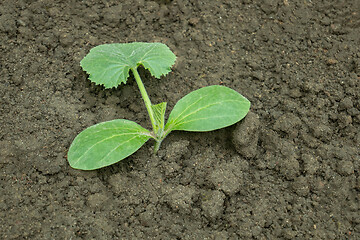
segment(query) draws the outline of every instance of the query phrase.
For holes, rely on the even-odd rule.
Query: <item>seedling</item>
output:
[[[137,69],[140,65],[149,70],[154,77],[158,78],[170,72],[176,57],[166,45],[161,43],[149,43],[135,42],[133,43],[120,43],[100,45],[91,49],[89,54],[82,60],[80,65],[89,75],[90,80],[107,88],[116,87],[122,83],[126,84],[130,70],[136,81],[148,112],[153,129],[150,131],[131,121],[123,119],[118,119],[96,124],[82,131],[73,141],[68,152],[68,160],[71,166],[76,169],[91,170],[101,168],[116,163],[132,154],[151,138],[155,139],[154,153],[156,153],[165,137],[174,130],[197,131],[211,131],[229,126],[239,121],[247,115],[251,103],[244,97],[232,89],[223,86],[215,85],[202,88],[188,94],[177,102],[170,114],[166,125],[165,118],[166,102],[153,105],[149,98]]]

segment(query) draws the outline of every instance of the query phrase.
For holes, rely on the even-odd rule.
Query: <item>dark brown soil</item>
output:
[[[0,7],[0,239],[278,239],[360,239],[360,149],[360,2],[356,0],[313,1],[309,0],[174,0],[160,1],[138,0],[2,0]],[[134,79],[116,89],[107,90],[90,82],[78,64],[93,46],[106,43],[134,41],[161,42],[167,44],[178,57],[172,73],[159,80],[152,78],[148,72],[142,71],[145,86],[154,104],[167,100],[170,110],[183,95],[204,86],[220,84],[233,88],[252,102],[251,113],[237,125],[213,132],[203,133],[174,132],[164,142],[157,157],[151,155],[152,140],[130,157],[105,169],[87,172],[71,169],[66,160],[67,151],[76,134],[93,124],[117,118],[133,120],[145,127],[151,127],[146,111]]]

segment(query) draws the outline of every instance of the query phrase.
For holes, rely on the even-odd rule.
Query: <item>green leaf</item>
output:
[[[76,169],[89,170],[101,168],[115,163],[127,157],[136,151],[151,137],[148,130],[143,128],[134,122],[123,119],[117,119],[110,121],[104,122],[91,126],[80,133],[73,141],[68,152],[68,159],[70,166]]]
[[[97,84],[103,84],[107,88],[117,87],[121,83],[125,84],[129,75],[129,70],[138,68],[136,66],[143,65],[154,77],[159,78],[171,71],[171,67],[175,62],[176,57],[166,45],[161,43],[152,43],[134,42],[132,43],[119,43],[99,45],[91,49],[88,55],[86,55],[79,65],[89,74],[89,79]]]
[[[157,128],[158,129],[162,129],[164,128],[165,120],[165,115],[167,103],[166,102],[162,102],[162,103],[155,105],[150,106],[152,107],[152,108],[155,120],[155,124]]]
[[[222,86],[215,85],[213,86],[205,87],[190,93],[178,101],[174,108],[170,114],[168,121],[164,129],[170,131],[175,130],[198,131],[209,131],[229,126],[239,121],[246,116],[250,107],[250,101],[237,92],[229,88]]]

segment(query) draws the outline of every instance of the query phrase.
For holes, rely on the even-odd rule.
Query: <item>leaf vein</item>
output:
[[[77,161],[74,161],[74,164],[77,164],[86,154],[88,152],[94,147],[99,144],[109,139],[120,136],[127,135],[138,135],[138,133],[124,133],[120,134],[112,135],[111,137],[105,138],[100,141],[97,142],[90,147],[83,153],[81,157],[79,157]]]
[[[208,117],[198,118],[187,121],[182,122],[178,125],[176,126],[180,126],[187,123],[196,121],[201,120],[215,119],[217,118],[221,119],[219,118],[234,117],[239,116],[237,115],[224,115],[226,116],[222,115],[224,116],[218,116]]]
[[[126,143],[127,143],[136,138],[138,136],[135,136],[126,141],[121,142],[121,143],[107,154],[101,159],[98,161],[101,163],[113,152],[115,151],[120,147]]]
[[[184,119],[192,115],[197,113],[198,112],[210,107],[216,105],[220,103],[231,102],[242,102],[238,100],[227,100],[225,101],[217,102],[210,104],[207,105],[201,108],[199,108],[195,111],[192,112],[187,115],[186,115],[177,121],[176,120],[176,124],[175,125],[180,122]]]

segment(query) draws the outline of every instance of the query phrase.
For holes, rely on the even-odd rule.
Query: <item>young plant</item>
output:
[[[68,160],[71,166],[76,169],[91,170],[101,168],[116,163],[132,154],[151,138],[155,140],[154,152],[156,153],[165,137],[172,131],[176,130],[195,131],[211,131],[229,126],[239,121],[247,115],[251,103],[244,97],[232,89],[223,86],[215,85],[202,88],[188,94],[177,102],[170,114],[166,125],[165,120],[166,101],[155,105],[151,103],[137,69],[140,65],[149,70],[154,77],[159,78],[171,71],[171,67],[175,63],[176,57],[166,45],[161,43],[149,43],[135,42],[133,43],[120,43],[100,45],[91,49],[89,54],[81,62],[81,66],[89,75],[89,79],[97,84],[102,84],[106,88],[116,87],[122,83],[126,84],[130,70],[136,81],[148,112],[153,129],[150,131],[131,121],[123,119],[118,119],[96,124],[82,131],[73,141],[68,152]]]

